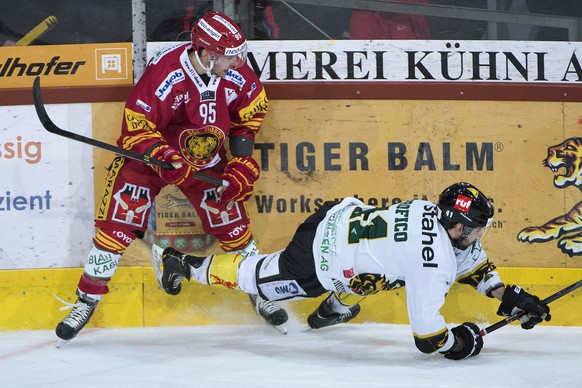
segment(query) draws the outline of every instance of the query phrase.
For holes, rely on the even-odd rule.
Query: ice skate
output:
[[[358,315],[360,311],[360,305],[356,304],[349,307],[346,311],[342,313],[334,311],[333,307],[331,305],[331,299],[335,295],[332,293],[321,303],[317,310],[312,313],[307,319],[308,327],[304,328],[307,330],[314,329],[318,329],[350,321]]]
[[[261,316],[268,324],[272,326],[282,334],[287,334],[287,329],[284,324],[287,322],[288,318],[287,312],[277,304],[272,301],[268,301],[262,298],[258,295],[253,295],[249,294],[249,297],[254,308],[257,314]]]
[[[161,257],[163,268],[161,278],[158,278],[160,284],[165,291],[171,295],[178,295],[181,291],[181,283],[183,278],[190,280],[190,268],[186,259],[187,255],[181,253],[169,247],[164,249],[161,254],[159,252],[161,248],[153,244],[152,249],[152,261],[154,261],[154,256]],[[154,266],[154,270],[157,266],[159,270],[159,264]],[[158,262],[159,258],[155,258],[156,262]],[[156,249],[156,253],[154,253],[154,249]]]
[[[62,307],[61,310],[72,309],[70,313],[57,326],[55,331],[59,339],[57,346],[58,348],[66,344],[78,334],[85,326],[89,321],[93,314],[99,300],[93,299],[85,295],[81,295],[74,304],[68,303],[59,298],[57,298],[67,306]]]

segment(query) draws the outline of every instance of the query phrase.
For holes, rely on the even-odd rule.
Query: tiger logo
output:
[[[405,286],[404,281],[400,280],[396,280],[389,283],[384,275],[368,273],[361,273],[350,280],[349,286],[352,291],[353,292],[359,295],[366,296],[375,294],[381,291],[396,289]]]
[[[162,197],[167,202],[159,207],[169,209],[171,208],[180,207],[186,207],[193,208],[193,206],[187,198],[179,198],[171,194],[167,194]]]
[[[567,254],[571,257],[582,255],[582,201],[580,201],[567,213],[551,220],[540,226],[530,226],[523,229],[518,233],[517,238],[519,242],[540,243],[558,239],[558,246],[562,252]],[[556,188],[562,189],[573,186],[582,192],[582,138],[574,137],[566,140],[560,144],[549,147],[547,156],[543,163],[544,167],[548,167],[555,174],[553,183]]]
[[[181,148],[182,154],[187,161],[193,165],[199,167],[210,167],[215,164],[220,160],[217,155],[220,151],[224,142],[225,135],[220,128],[213,126],[207,126],[199,129],[187,129],[181,132],[179,136],[179,141]]]
[[[186,140],[186,147],[189,152],[191,156],[198,160],[204,160],[208,158],[213,155],[216,151],[218,147],[218,141],[215,135],[209,134],[201,134],[203,135],[191,136]]]

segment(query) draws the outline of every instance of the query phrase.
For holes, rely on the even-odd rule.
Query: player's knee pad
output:
[[[282,272],[279,263],[281,251],[275,253],[264,256],[256,265],[256,279],[258,291],[261,296],[269,300],[283,300],[297,298],[305,298],[307,294],[300,284],[298,280],[294,279],[286,279]]]

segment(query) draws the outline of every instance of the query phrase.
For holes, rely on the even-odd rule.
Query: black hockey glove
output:
[[[502,298],[502,302],[498,309],[497,314],[501,316],[509,316],[521,310],[527,312],[520,319],[522,329],[529,330],[542,321],[550,321],[551,318],[549,306],[541,302],[538,297],[527,292],[518,286],[513,286],[507,285]]]
[[[479,327],[473,323],[469,322],[462,323],[463,324],[451,329],[452,332],[455,336],[455,344],[452,349],[455,348],[459,340],[461,340],[463,344],[463,348],[458,351],[451,351],[444,353],[444,357],[454,360],[459,360],[478,355],[483,346],[483,340],[479,333],[480,333]]]

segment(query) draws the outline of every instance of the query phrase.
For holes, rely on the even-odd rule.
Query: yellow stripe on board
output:
[[[111,291],[103,299],[88,327],[127,327],[201,325],[263,323],[255,314],[246,295],[242,291],[217,288],[184,281],[181,294],[177,296],[167,295],[158,285],[151,267],[120,267],[109,286]],[[82,268],[69,269],[9,270],[0,271],[0,330],[54,329],[56,325],[68,312],[60,310],[61,304],[53,294],[71,303],[75,302],[75,292]],[[467,285],[455,284],[451,289],[442,312],[449,324],[471,321],[483,326],[502,319],[495,314],[499,305],[499,301],[482,296]],[[507,284],[518,284],[542,298],[546,297],[582,278],[582,269],[502,268],[500,272]],[[354,323],[371,322],[408,324],[405,287],[388,292],[382,292],[366,298],[362,303],[362,310]],[[551,303],[552,322],[543,324],[557,326],[582,326],[582,288]],[[282,303],[294,317],[300,322],[305,322],[308,315],[315,310],[325,296],[313,299]]]

